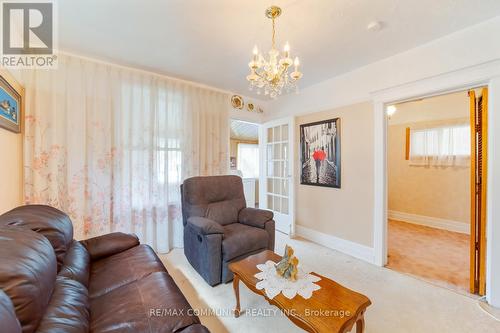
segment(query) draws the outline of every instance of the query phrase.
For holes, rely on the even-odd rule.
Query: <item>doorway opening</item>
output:
[[[388,122],[387,131],[387,181],[388,185],[387,240],[388,261],[386,267],[459,292],[484,294],[484,280],[480,275],[484,273],[485,240],[480,238],[485,234],[485,191],[481,194],[481,189],[486,187],[486,178],[485,134],[487,123],[482,122],[487,110],[487,88],[462,91],[395,104],[387,107]]]
[[[259,154],[259,124],[252,123],[244,121],[231,119],[230,124],[230,173],[242,177],[245,196],[247,207],[259,208],[259,165],[260,161]]]

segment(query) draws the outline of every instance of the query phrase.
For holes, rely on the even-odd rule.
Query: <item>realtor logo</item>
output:
[[[55,63],[57,58],[54,53],[54,38],[55,34],[54,15],[54,3],[51,1],[28,2],[16,1],[3,1],[1,6],[2,10],[2,57],[0,63],[2,67],[29,68],[55,68]]]

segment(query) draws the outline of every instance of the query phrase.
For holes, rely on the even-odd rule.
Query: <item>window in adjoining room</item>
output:
[[[447,126],[419,129],[411,129],[410,133],[410,151],[409,155],[411,164],[422,165],[457,166],[466,164],[470,156],[470,129],[469,125],[455,125],[451,126]]]
[[[238,143],[237,162],[237,169],[241,171],[244,178],[259,178],[259,148],[258,144],[252,144]]]

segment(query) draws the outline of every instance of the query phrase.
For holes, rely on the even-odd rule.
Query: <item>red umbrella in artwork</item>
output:
[[[317,160],[322,161],[326,158],[326,153],[322,150],[316,150],[313,154],[312,156],[314,160],[319,161]]]

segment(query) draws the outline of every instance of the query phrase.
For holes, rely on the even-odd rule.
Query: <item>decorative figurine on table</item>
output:
[[[294,256],[294,250],[290,246],[286,245],[284,255],[282,259],[275,266],[277,274],[291,281],[297,281],[297,274],[298,270],[297,267],[299,262],[298,258]]]

